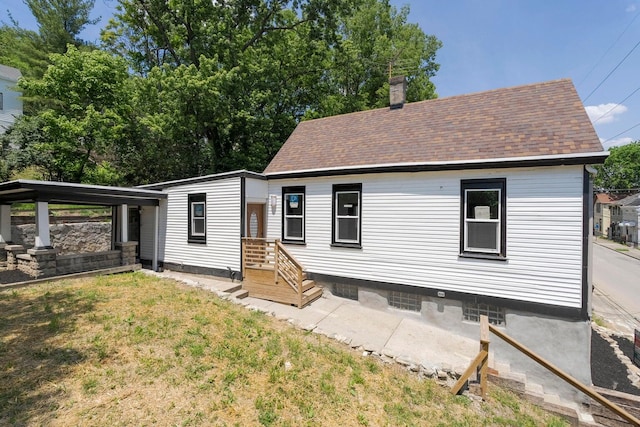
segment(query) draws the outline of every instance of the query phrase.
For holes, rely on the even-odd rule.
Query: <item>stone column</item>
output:
[[[18,264],[17,255],[23,254],[27,253],[23,245],[6,245],[4,248],[6,252],[7,256],[7,270],[18,270]]]
[[[131,241],[129,242],[116,242],[116,249],[120,250],[121,254],[121,265],[132,265],[136,263],[136,249],[138,242],[136,241]]]
[[[37,201],[35,204],[36,227],[35,244],[35,249],[51,249],[49,223],[49,217],[48,202],[43,202]]]
[[[39,249],[35,248],[27,250],[27,254],[31,255],[31,275],[36,278],[55,276],[57,268],[56,258],[57,254],[57,249]]]

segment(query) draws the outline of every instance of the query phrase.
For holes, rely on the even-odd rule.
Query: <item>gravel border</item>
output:
[[[593,384],[600,387],[621,392],[640,396],[640,370],[635,367],[629,358],[625,353],[629,351],[625,342],[630,342],[625,338],[614,334],[600,327],[594,327],[592,332],[591,359],[591,368]],[[620,348],[618,340],[622,340],[623,348]]]

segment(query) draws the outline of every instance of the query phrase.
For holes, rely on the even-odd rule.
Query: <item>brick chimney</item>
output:
[[[404,76],[396,76],[389,79],[390,89],[390,109],[401,109],[406,99],[406,93],[407,81]]]

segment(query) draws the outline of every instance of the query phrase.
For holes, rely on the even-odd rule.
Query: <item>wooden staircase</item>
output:
[[[322,295],[322,288],[316,286],[313,280],[308,279],[303,267],[286,249],[279,240],[272,240],[248,238],[242,238],[242,257],[244,274],[242,287],[253,297],[293,305],[302,308]]]

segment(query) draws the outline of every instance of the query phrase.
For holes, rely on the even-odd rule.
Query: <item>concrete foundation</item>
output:
[[[580,381],[587,385],[591,385],[590,355],[591,329],[590,322],[557,318],[539,314],[505,308],[505,324],[501,326],[505,333]],[[358,286],[358,300],[361,305],[383,311],[392,311],[397,315],[422,321],[434,326],[447,330],[456,335],[479,340],[479,323],[463,320],[463,301],[421,295],[421,313],[393,308],[388,305],[388,290]],[[541,386],[545,394],[559,396],[563,399],[581,403],[587,402],[588,398],[544,368],[492,334],[490,348],[490,366],[501,375],[521,378],[529,383]],[[332,291],[332,283],[321,283],[327,290]],[[470,353],[467,357],[471,358],[476,355]],[[430,346],[425,341],[424,346]]]

